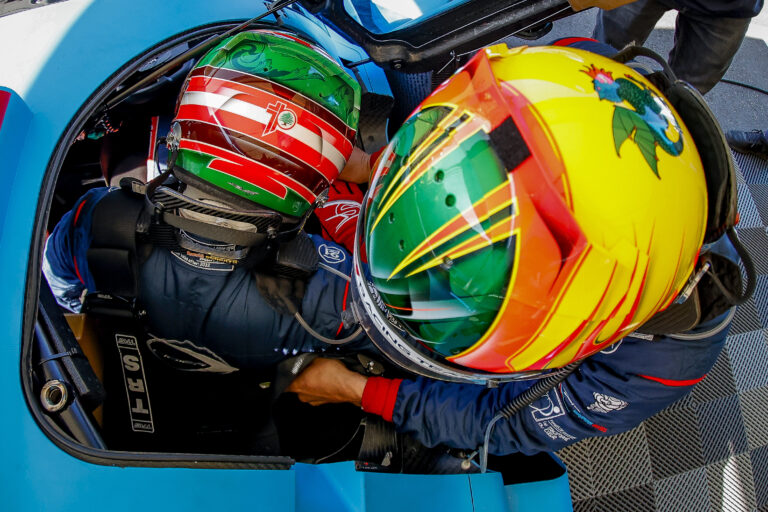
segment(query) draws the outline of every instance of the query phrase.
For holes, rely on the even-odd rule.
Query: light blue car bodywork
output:
[[[38,426],[25,401],[19,372],[26,287],[39,285],[39,273],[34,269],[28,273],[31,251],[40,251],[41,244],[33,235],[38,209],[47,207],[43,186],[56,178],[44,175],[56,151],[66,150],[58,145],[70,122],[90,96],[119,69],[157,44],[189,29],[225,21],[243,21],[264,11],[264,2],[237,0],[214,2],[199,0],[155,2],[148,0],[72,0],[0,18],[0,150],[0,289],[5,297],[0,316],[5,335],[0,347],[0,384],[5,400],[0,428],[0,510],[67,511],[229,510],[292,511],[296,510],[443,511],[571,510],[566,474],[554,481],[504,487],[500,473],[469,475],[404,475],[357,472],[352,462],[312,466],[297,463],[288,470],[212,469],[104,466],[84,461],[58,448]],[[362,50],[332,33],[317,19],[291,10],[282,22],[312,35],[331,52],[351,62],[366,58]],[[372,64],[359,67],[355,76],[370,90],[390,94],[383,72]]]

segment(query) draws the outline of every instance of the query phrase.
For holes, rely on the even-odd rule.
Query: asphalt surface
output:
[[[768,129],[768,95],[734,84],[721,82],[704,96],[716,115],[724,130],[737,129],[749,130],[756,128]],[[744,41],[724,79],[749,85],[768,91],[768,9],[764,9],[757,17],[753,18]],[[523,44],[540,45],[561,37],[590,36],[594,25],[597,9],[588,9],[565,19],[555,22],[553,30],[546,36],[534,42],[511,38],[510,44],[518,45]],[[673,44],[676,13],[670,10],[661,19],[645,45],[660,54],[666,57]]]

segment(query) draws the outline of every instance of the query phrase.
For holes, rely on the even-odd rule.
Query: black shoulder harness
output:
[[[110,192],[99,201],[94,208],[91,232],[92,240],[87,253],[88,265],[98,290],[120,296],[135,297],[138,290],[138,257],[136,233],[140,226],[148,224],[149,219],[143,195],[134,192],[129,188],[122,188]]]

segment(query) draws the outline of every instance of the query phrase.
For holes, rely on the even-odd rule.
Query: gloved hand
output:
[[[354,239],[357,221],[363,198],[363,192],[359,185],[338,180],[331,185],[327,201],[322,207],[315,210],[315,214],[323,229],[322,236],[345,247],[350,252],[354,252]]]

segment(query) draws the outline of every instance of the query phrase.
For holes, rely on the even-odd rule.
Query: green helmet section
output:
[[[390,165],[377,182],[365,220],[366,246],[371,277],[384,302],[403,327],[431,349],[447,357],[461,352],[473,345],[489,328],[502,304],[513,266],[515,237],[511,236],[492,243],[483,242],[492,238],[493,226],[509,221],[514,205],[507,205],[487,215],[475,211],[496,191],[509,186],[505,170],[492,147],[486,131],[477,130],[463,138],[455,136],[455,129],[467,120],[455,115],[453,107],[436,106],[424,109],[410,118],[397,133],[379,161],[379,167]]]
[[[358,83],[337,63],[321,49],[298,39],[292,40],[282,34],[275,34],[265,31],[247,31],[238,34],[222,42],[207,53],[195,67],[211,66],[227,68],[252,74],[269,80],[293,90],[321,105],[337,116],[346,124],[356,129],[359,117],[361,89]]]
[[[355,142],[361,95],[360,85],[334,60],[323,50],[289,33],[263,30],[241,32],[223,41],[204,56],[189,73],[177,105],[172,138],[178,150],[175,162],[180,179],[198,180],[207,184],[226,201],[238,203],[241,198],[257,206],[271,209],[294,218],[300,218],[308,212],[320,194],[327,189],[346,164]]]

